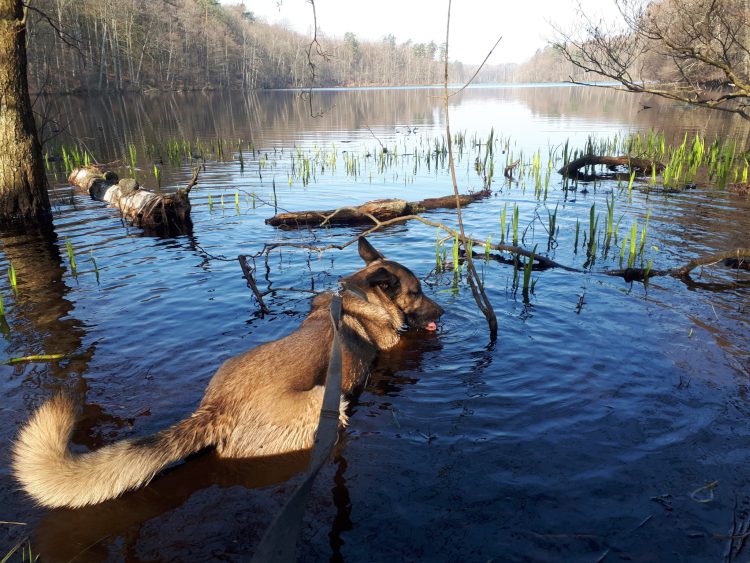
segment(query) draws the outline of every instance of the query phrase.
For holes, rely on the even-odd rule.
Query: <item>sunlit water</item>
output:
[[[719,267],[696,270],[688,281],[663,276],[635,285],[601,273],[619,267],[619,245],[600,255],[585,274],[555,269],[534,273],[535,290],[526,304],[509,265],[477,261],[499,321],[499,339],[495,345],[464,281],[435,272],[435,228],[411,221],[370,235],[371,242],[387,256],[408,265],[424,280],[425,290],[447,310],[437,334],[410,335],[401,348],[382,357],[343,434],[335,458],[318,477],[309,502],[299,545],[301,560],[567,561],[628,560],[647,561],[716,560],[737,550],[750,518],[748,395],[750,343],[748,274]],[[281,231],[263,223],[279,209],[330,209],[386,196],[415,200],[452,193],[444,162],[414,157],[442,138],[444,123],[438,89],[361,90],[317,92],[311,104],[288,91],[239,96],[195,95],[84,100],[68,97],[44,102],[70,128],[51,145],[76,137],[103,163],[123,158],[132,142],[140,156],[140,179],[155,184],[146,148],[174,138],[251,140],[256,152],[227,147],[224,162],[209,157],[192,196],[194,230],[181,236],[161,239],[123,225],[116,212],[71,191],[58,173],[54,193],[57,242],[51,244],[3,235],[1,270],[11,261],[18,275],[18,293],[2,282],[8,324],[2,346],[4,357],[66,353],[62,361],[1,366],[0,379],[6,423],[0,431],[6,445],[35,406],[62,389],[85,405],[75,447],[95,447],[120,438],[148,435],[186,416],[198,404],[205,384],[224,359],[292,331],[306,315],[310,294],[281,292],[266,298],[273,313],[262,318],[235,257],[256,254],[269,242],[344,243],[361,231],[353,228]],[[467,233],[500,242],[500,213],[518,204],[522,245],[581,270],[587,258],[582,242],[593,203],[603,226],[607,199],[614,191],[620,240],[637,220],[639,237],[650,209],[645,255],[637,261],[661,269],[682,265],[697,256],[750,245],[750,203],[746,197],[704,187],[678,194],[624,190],[615,180],[579,185],[577,191],[562,191],[562,178],[553,170],[546,199],[535,197],[533,179],[508,183],[501,174],[510,153],[528,162],[539,149],[545,173],[549,151],[633,131],[658,129],[679,140],[686,131],[746,139],[747,126],[717,116],[607,91],[561,86],[469,89],[451,100],[451,130],[467,134],[457,168],[461,191],[481,189],[472,139],[485,139],[492,128],[497,139],[493,196],[464,209]],[[28,535],[44,560],[245,560],[306,467],[305,455],[230,463],[204,455],[172,469],[143,490],[79,512],[36,510],[10,479],[7,452],[0,467],[0,519],[29,525],[0,524],[0,553]],[[258,261],[261,286],[327,289],[361,265],[354,247],[317,254],[285,247]],[[318,167],[307,186],[290,167],[299,154],[329,158],[335,153],[336,163]],[[162,186],[177,187],[190,180],[190,161],[179,167],[162,166]],[[557,207],[559,232],[548,250],[547,220]],[[377,164],[381,144],[396,154],[384,171]],[[453,210],[424,215],[455,227]],[[65,240],[74,246],[78,275],[70,271]],[[346,158],[357,160],[358,175],[347,173]],[[577,219],[582,240],[573,248]]]

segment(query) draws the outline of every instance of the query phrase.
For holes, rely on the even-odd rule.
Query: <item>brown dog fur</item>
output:
[[[78,507],[101,502],[146,484],[164,467],[204,448],[214,447],[220,456],[234,458],[269,455],[311,448],[318,423],[333,334],[329,310],[332,294],[326,293],[314,298],[310,312],[298,330],[281,339],[265,344],[226,361],[212,377],[200,406],[189,418],[147,438],[123,440],[88,453],[74,454],[68,448],[75,421],[75,405],[68,399],[59,395],[41,406],[21,430],[13,449],[13,472],[25,491],[40,504],[51,507]],[[342,318],[340,334],[342,354],[342,379],[341,424],[347,424],[345,396],[351,395],[365,382],[377,352],[395,347],[403,327],[424,327],[434,322],[444,311],[422,293],[419,281],[407,267],[386,259],[362,237],[359,242],[359,254],[367,263],[363,269],[342,280]]]

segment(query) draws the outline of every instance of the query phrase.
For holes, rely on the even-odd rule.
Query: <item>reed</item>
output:
[[[100,272],[96,261],[93,254],[93,251],[90,251],[90,260],[91,260],[95,275],[96,279],[98,285],[100,281]]]
[[[77,267],[75,255],[74,248],[70,240],[66,238],[65,242],[67,254],[71,271],[74,276],[77,276]]]
[[[10,284],[14,294],[18,294],[18,289],[17,276],[16,271],[11,261],[9,259],[8,264],[8,275]]]
[[[128,144],[128,149],[129,169],[131,178],[136,179],[136,168],[137,152],[136,147],[133,143]]]
[[[558,204],[557,203],[553,213],[548,210],[548,232],[547,251],[551,250],[556,238],[556,228],[558,208]]]
[[[529,257],[524,265],[523,277],[522,294],[527,302],[529,298],[529,290],[531,286],[531,276],[533,269],[534,258],[537,250],[537,245],[535,245],[532,250]]]
[[[500,244],[504,244],[505,242],[507,230],[506,224],[507,212],[507,203],[505,203],[502,210],[500,218]]]
[[[512,222],[512,229],[513,237],[512,239],[514,247],[518,245],[518,238],[519,216],[519,209],[518,205],[514,203],[514,208]]]

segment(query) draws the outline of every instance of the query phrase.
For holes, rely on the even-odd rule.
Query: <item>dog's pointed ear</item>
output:
[[[398,287],[399,283],[398,277],[385,268],[381,267],[376,270],[368,274],[366,278],[366,281],[371,287],[376,285],[387,291]]]
[[[359,254],[366,264],[369,264],[377,260],[386,258],[382,254],[373,247],[364,237],[360,237],[358,243],[358,250]]]

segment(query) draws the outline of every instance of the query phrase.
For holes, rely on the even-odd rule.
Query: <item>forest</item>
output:
[[[372,85],[435,84],[442,80],[442,43],[399,42],[390,34],[375,42],[360,40],[354,33],[346,33],[341,39],[318,34],[319,47],[311,50],[311,60],[315,66],[315,76],[312,80],[308,56],[311,38],[277,25],[271,25],[259,20],[242,5],[220,5],[217,0],[38,0],[29,14],[28,36],[29,86],[33,93],[49,93],[180,91],[228,89],[234,90]],[[494,82],[511,80],[513,65],[500,65],[485,69],[480,80]],[[453,62],[450,71],[452,80],[461,81],[472,75],[477,66]]]

